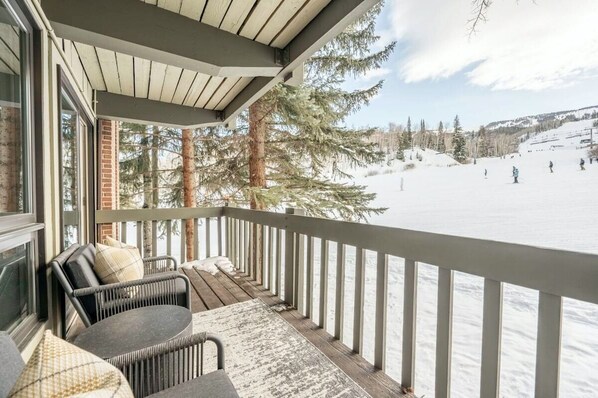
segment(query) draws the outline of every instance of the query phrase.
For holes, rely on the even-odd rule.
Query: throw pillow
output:
[[[121,372],[109,363],[96,356],[73,345],[53,335],[50,331],[46,331],[42,339],[10,393],[9,398],[34,397],[62,397],[83,396],[128,398],[133,397],[129,384]]]
[[[144,271],[142,259],[137,248],[121,248],[98,244],[96,246],[96,256],[94,270],[102,282],[102,283],[107,284],[137,280],[143,278]]]
[[[104,240],[104,245],[121,248],[133,248],[137,249],[137,247],[128,244],[120,241],[109,236],[107,236]]]

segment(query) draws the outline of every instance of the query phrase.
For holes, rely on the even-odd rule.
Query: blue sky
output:
[[[469,0],[387,0],[377,27],[382,37],[380,45],[392,40],[398,41],[396,50],[389,61],[380,69],[361,79],[347,82],[349,88],[363,87],[380,79],[385,79],[384,88],[371,104],[347,119],[348,126],[385,126],[390,122],[405,124],[408,116],[418,123],[423,118],[430,127],[436,127],[439,121],[451,122],[457,113],[466,129],[473,129],[493,121],[540,113],[598,105],[598,31],[595,27],[598,16],[598,2],[591,0],[572,0],[566,3],[559,0],[503,0],[495,2],[488,15],[488,22],[480,27],[479,32],[470,38],[467,33],[471,10]]]

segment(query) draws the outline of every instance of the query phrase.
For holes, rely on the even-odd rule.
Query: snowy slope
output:
[[[430,149],[421,149],[417,147],[413,149],[404,150],[405,161],[400,161],[392,157],[388,157],[386,161],[379,165],[373,165],[367,168],[357,170],[352,173],[358,177],[368,177],[383,174],[394,174],[419,168],[436,167],[448,167],[460,164],[450,156],[443,153],[439,153]],[[418,154],[422,160],[416,159]]]
[[[371,223],[397,227],[588,252],[598,254],[598,165],[586,163],[587,171],[579,171],[579,158],[585,155],[586,150],[574,149],[569,145],[560,150],[524,152],[511,158],[479,159],[477,165],[470,164],[451,167],[417,167],[412,170],[359,178],[357,183],[367,185],[369,191],[378,193],[375,205],[390,208],[385,214],[373,217]],[[537,323],[537,292],[507,285],[504,292],[503,347],[501,382],[501,397],[533,397],[535,358],[535,330]],[[566,299],[564,309],[561,381],[561,397],[597,397],[598,374],[593,369],[598,369],[598,306]],[[454,307],[452,395],[460,397],[477,397],[479,393],[483,284],[482,278],[456,273]],[[433,396],[437,272],[435,267],[422,265],[420,269],[418,300],[416,391],[428,398]],[[403,277],[402,260],[391,258],[389,296],[388,373],[398,378],[400,373],[402,290]],[[366,270],[366,291],[372,292],[375,281],[375,258]],[[583,128],[586,124],[565,124],[562,131],[554,132],[567,142],[567,131]],[[519,167],[521,184],[512,184],[511,166]],[[368,296],[366,312],[374,311],[373,297]],[[367,335],[372,336],[373,317],[369,319]],[[352,286],[352,272],[347,269],[347,285]],[[548,162],[553,160],[555,173],[550,174]],[[404,190],[399,189],[401,177],[404,181]],[[488,179],[484,178],[484,169],[488,169]],[[371,355],[371,346],[364,353]]]
[[[520,152],[544,151],[562,149],[575,149],[588,146],[588,141],[591,137],[590,129],[593,125],[596,119],[590,119],[566,123],[558,128],[546,131],[535,135],[520,145]],[[598,142],[598,129],[594,128],[593,135],[594,144]]]
[[[574,117],[580,119],[593,114],[593,112],[598,112],[598,106],[592,106],[579,109],[546,113],[535,115],[520,117],[513,119],[500,121],[489,123],[486,127],[487,129],[492,130],[504,127],[516,127],[521,128],[532,127],[542,122],[553,120],[563,120],[569,117]]]

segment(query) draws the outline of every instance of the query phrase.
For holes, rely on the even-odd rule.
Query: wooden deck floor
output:
[[[376,369],[367,361],[330,335],[296,310],[288,309],[280,313],[284,319],[373,397],[408,397],[413,395],[402,393],[400,385],[382,372]],[[266,304],[271,306],[283,304],[282,300],[250,279],[246,274],[238,273],[233,276],[221,271],[215,275],[194,269],[184,269],[183,271],[190,279],[192,286],[192,312],[206,311],[219,308],[224,306],[257,298],[262,299]]]

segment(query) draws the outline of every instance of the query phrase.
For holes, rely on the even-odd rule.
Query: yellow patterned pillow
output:
[[[142,259],[137,248],[121,248],[97,244],[96,247],[96,256],[94,268],[95,272],[103,283],[107,284],[137,280],[143,278],[144,271]]]
[[[110,364],[96,356],[52,335],[51,331],[46,331],[42,340],[33,354],[9,395],[10,398],[47,397],[80,397],[84,396],[128,398],[133,396],[130,386],[121,372]]]

